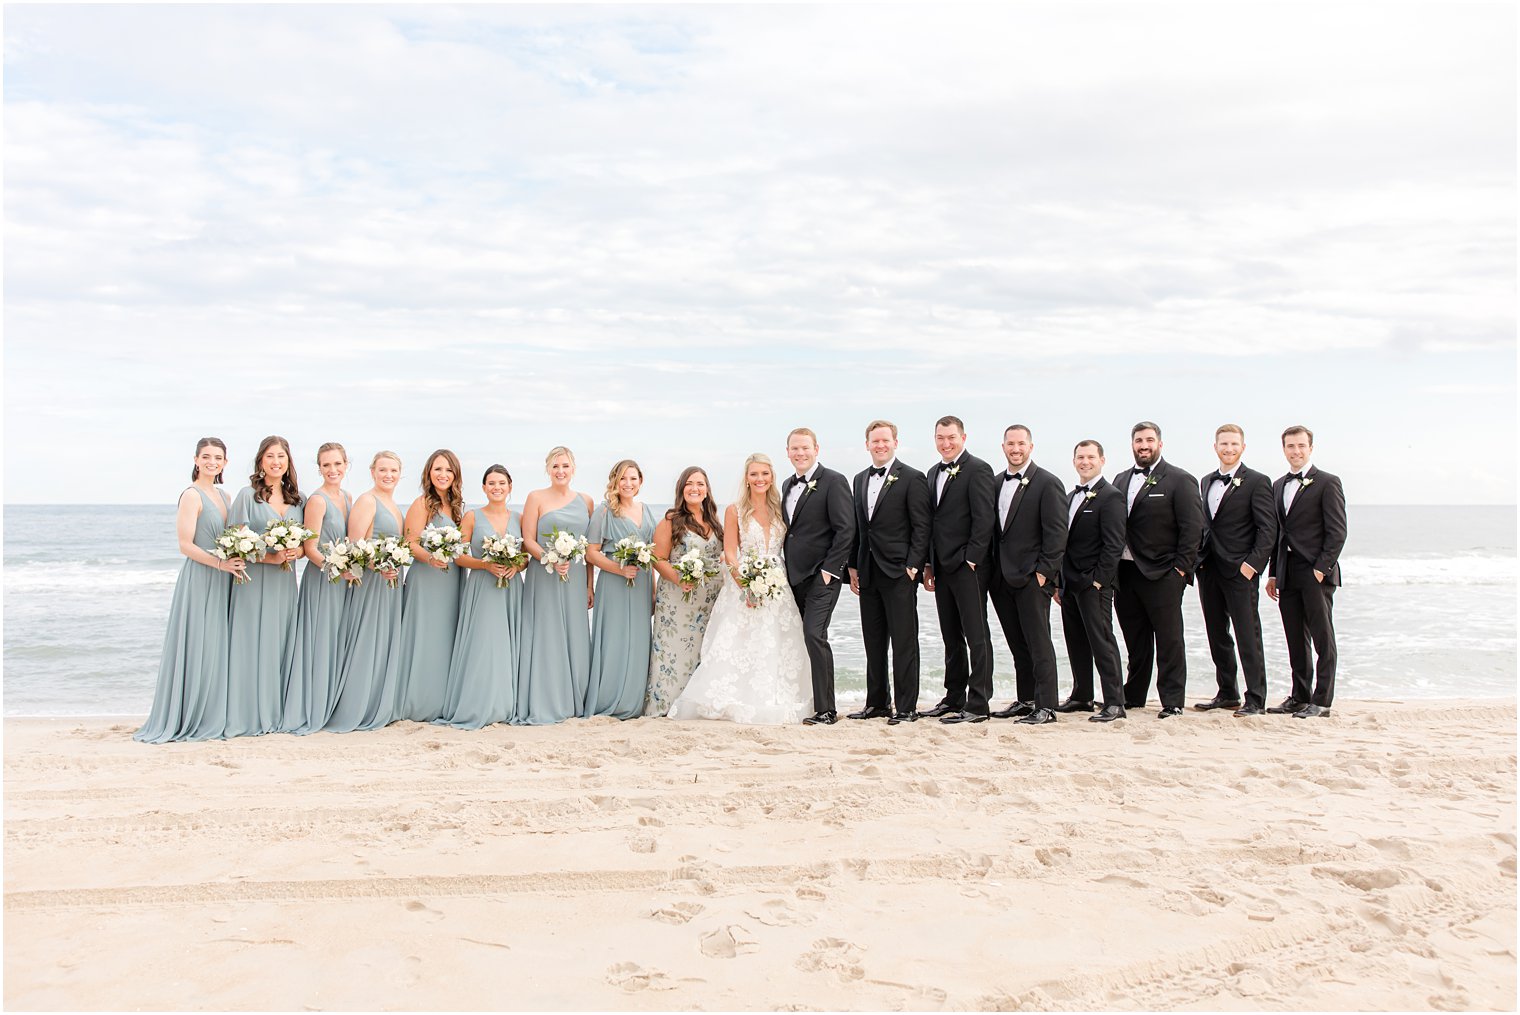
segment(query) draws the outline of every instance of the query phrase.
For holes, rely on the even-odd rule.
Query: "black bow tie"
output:
[[[873,467],[869,469],[870,475],[874,477],[882,477],[886,472],[886,466],[880,467]]]
[[[1004,482],[1022,481],[1023,477],[1023,473],[1022,472],[1011,474],[1005,472],[1003,479]]]
[[[1231,482],[1231,476],[1217,471],[1212,478],[1212,482]]]
[[[1151,469],[1151,467],[1147,466],[1146,467],[1136,466],[1133,471],[1138,475],[1149,477]]]
[[[1089,490],[1089,486],[1083,485],[1075,488],[1071,496],[1075,496],[1078,494],[1086,494]]]
[[[949,462],[943,462],[939,463],[938,467],[941,472],[947,471],[955,465],[954,461]]]
[[[1304,473],[1291,473],[1288,478],[1295,481],[1302,483],[1304,479]]]

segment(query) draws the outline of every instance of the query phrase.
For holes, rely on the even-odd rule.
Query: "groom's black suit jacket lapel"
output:
[[[785,540],[789,580],[795,585],[820,571],[827,571],[843,580],[847,575],[847,564],[855,538],[855,520],[849,483],[843,475],[819,464],[813,473],[814,490],[802,489],[793,517],[789,520]]]
[[[858,473],[853,480],[857,535],[850,566],[862,571],[868,555],[873,555],[884,572],[897,574],[911,568],[921,573],[927,556],[930,528],[929,492],[925,474],[896,459],[886,476],[872,515],[868,515],[869,468]]]

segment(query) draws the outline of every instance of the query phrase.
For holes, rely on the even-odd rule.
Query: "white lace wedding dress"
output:
[[[750,724],[780,725],[797,723],[813,713],[810,663],[804,644],[801,617],[790,594],[752,608],[745,605],[743,593],[726,573],[721,578],[723,585],[701,645],[700,662],[680,696],[673,702],[668,715],[676,719],[718,719]],[[753,548],[763,553],[781,554],[782,531],[775,525],[769,537],[752,518],[741,538],[741,552]]]

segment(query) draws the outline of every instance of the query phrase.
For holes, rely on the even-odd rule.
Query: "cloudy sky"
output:
[[[727,501],[748,451],[781,452],[790,426],[818,429],[825,463],[850,473],[864,466],[862,426],[879,415],[900,423],[906,461],[931,463],[933,420],[947,412],[965,417],[974,451],[996,462],[1004,424],[1033,426],[1037,460],[1069,477],[1070,445],[1091,435],[1109,447],[1109,473],[1126,464],[1129,424],[1146,417],[1163,423],[1166,457],[1195,472],[1210,468],[1213,427],[1232,420],[1247,428],[1247,463],[1280,473],[1279,430],[1300,421],[1317,431],[1317,465],[1343,475],[1352,503],[1514,502],[1516,335],[1516,26],[1513,5],[1274,3],[779,7],[7,6],[4,19],[5,501],[173,502],[201,434],[226,438],[240,485],[263,434],[287,435],[310,486],[317,443],[342,440],[361,466],[382,446],[402,453],[411,490],[426,452],[447,445],[462,455],[472,491],[485,464],[504,461],[518,478],[517,498],[541,482],[544,451],[568,443],[581,458],[577,486],[598,493],[613,459],[638,458],[660,502],[685,464],[704,464]]]

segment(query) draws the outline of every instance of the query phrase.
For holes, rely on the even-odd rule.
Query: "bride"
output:
[[[668,715],[677,719],[719,719],[744,723],[777,725],[796,723],[812,713],[812,687],[800,616],[790,594],[750,607],[734,573],[746,550],[781,556],[785,525],[771,462],[765,454],[753,453],[746,460],[739,500],[726,509],[724,525],[724,561],[728,572],[702,642],[700,662],[683,692],[672,704]]]

